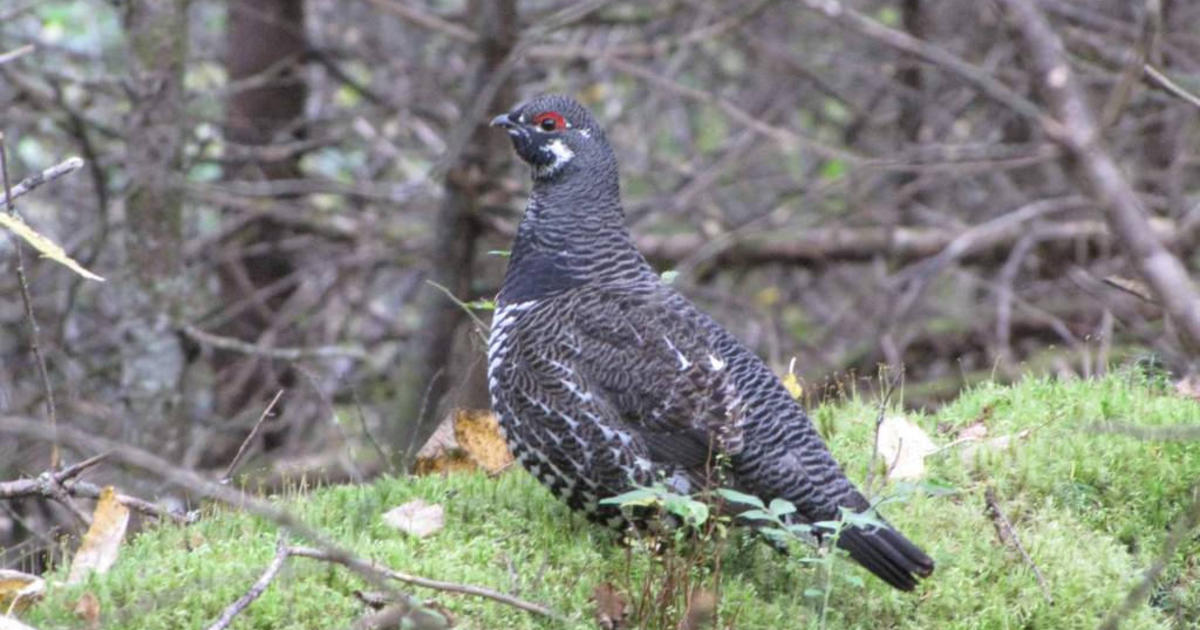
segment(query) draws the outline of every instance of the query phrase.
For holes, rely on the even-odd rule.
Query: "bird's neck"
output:
[[[519,226],[499,300],[502,304],[536,300],[589,283],[608,280],[632,279],[652,271],[633,243],[624,221],[617,182],[602,179],[590,181],[564,179],[535,182],[525,214]]]

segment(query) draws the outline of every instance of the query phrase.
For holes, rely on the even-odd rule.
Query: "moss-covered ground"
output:
[[[798,556],[782,557],[749,536],[731,537],[721,553],[720,627],[759,629],[818,627],[824,599],[810,591],[832,584],[825,624],[830,628],[1093,628],[1118,605],[1159,552],[1173,523],[1192,499],[1200,477],[1200,442],[1151,440],[1094,430],[1099,422],[1152,426],[1200,424],[1200,405],[1133,371],[1095,380],[1032,378],[1013,386],[979,385],[933,415],[909,414],[940,444],[951,442],[960,428],[983,421],[991,437],[1030,431],[1003,449],[979,449],[967,459],[956,446],[930,456],[927,482],[945,491],[930,493],[891,483],[881,493],[904,498],[881,509],[891,522],[928,550],[938,564],[935,574],[911,594],[896,592],[847,561],[835,561],[831,578]],[[523,471],[513,470],[494,479],[482,474],[382,479],[367,485],[324,488],[276,499],[303,519],[356,552],[401,571],[440,580],[483,585],[551,606],[568,618],[553,622],[485,599],[403,586],[422,599],[434,599],[454,613],[459,628],[596,628],[591,599],[595,586],[608,581],[634,601],[642,584],[662,579],[664,558],[626,550],[610,534],[573,516]],[[42,630],[84,627],[72,611],[84,591],[100,600],[102,627],[134,629],[204,628],[257,579],[274,554],[276,526],[223,506],[192,526],[154,526],[127,542],[113,571],[72,587],[52,583],[46,599],[24,615],[24,621]],[[293,557],[264,595],[239,616],[232,628],[345,628],[365,612],[352,591],[371,588],[344,567]],[[1123,628],[1189,628],[1200,616],[1200,538],[1193,533],[1176,553],[1149,598],[1129,615]],[[866,476],[876,411],[869,403],[851,399],[813,412],[849,475],[860,481]],[[381,513],[416,497],[446,506],[446,528],[425,540],[409,539],[381,523]],[[1044,575],[1053,603],[1048,602],[1025,559],[999,540],[984,497],[990,487],[1022,543]],[[712,561],[693,569],[697,582],[711,581]]]

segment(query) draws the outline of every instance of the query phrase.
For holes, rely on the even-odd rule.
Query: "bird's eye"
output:
[[[566,122],[562,115],[556,112],[544,112],[534,117],[533,124],[537,126],[544,131],[551,132],[567,127]]]

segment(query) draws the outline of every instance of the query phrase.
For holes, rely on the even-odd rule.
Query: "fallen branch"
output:
[[[306,547],[289,547],[288,555],[308,558],[340,564],[356,570],[361,573],[370,572],[383,577],[414,585],[441,591],[478,596],[509,605],[530,612],[558,619],[563,617],[546,606],[524,600],[484,587],[433,580],[396,571],[375,562],[369,562],[356,558],[349,558],[332,555],[320,550]]]
[[[225,609],[216,622],[209,626],[207,630],[222,630],[228,627],[236,616],[246,608],[266,590],[289,556],[289,550],[285,543],[282,534],[277,541],[275,556],[264,572],[245,594],[238,598],[235,602]]]
[[[1000,509],[993,488],[989,487],[985,491],[985,498],[988,512],[992,519],[999,539],[1004,544],[1015,548],[1031,568],[1047,602],[1053,605],[1053,599],[1049,588],[1039,568],[1020,542],[1012,525]]]
[[[34,478],[0,482],[0,499],[12,499],[36,496],[62,501],[64,496],[92,499],[99,499],[102,488],[94,484],[76,479],[81,473],[107,458],[110,454],[102,453],[54,473],[46,472]],[[126,507],[152,517],[163,519],[170,519],[182,525],[192,521],[187,516],[171,512],[145,500],[125,494],[116,494],[117,501]],[[81,518],[84,522],[90,524],[90,518],[85,513]],[[77,514],[73,506],[68,506]]]
[[[1121,621],[1148,597],[1159,576],[1171,560],[1179,546],[1200,523],[1200,485],[1193,487],[1191,504],[1174,523],[1161,552],[1144,574],[1142,581],[1129,592],[1125,600],[1119,608],[1111,612],[1101,625],[1099,630],[1117,630]]]

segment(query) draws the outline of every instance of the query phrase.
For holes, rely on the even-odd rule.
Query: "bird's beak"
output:
[[[490,122],[490,127],[502,127],[506,129],[510,129],[516,126],[516,122],[506,113],[494,117]]]

